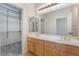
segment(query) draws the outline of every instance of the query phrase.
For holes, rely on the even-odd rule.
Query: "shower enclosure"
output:
[[[7,55],[5,56],[10,55],[18,55],[21,51],[21,9],[9,4],[0,4],[0,55],[4,55],[2,56]]]

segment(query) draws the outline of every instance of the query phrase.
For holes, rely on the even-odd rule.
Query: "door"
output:
[[[7,32],[7,18],[6,13],[7,15],[7,9],[2,7],[0,7],[0,34],[1,38],[0,39],[1,43],[0,46],[2,46],[6,44]]]
[[[44,55],[44,51],[43,50],[44,46],[39,44],[35,44],[35,54],[39,56],[43,56]],[[37,41],[38,41],[38,40],[37,39]]]
[[[21,24],[20,21],[21,23],[20,17],[21,16],[17,13],[13,11],[9,10],[8,13],[9,17],[8,15],[8,32],[7,36],[8,40],[7,38],[7,44],[13,43],[16,42],[21,41],[21,26],[20,28]],[[9,42],[8,43],[8,41],[9,41]]]
[[[44,47],[44,55],[47,56],[53,56],[54,55],[53,50],[53,49],[48,47]]]
[[[12,50],[13,50],[13,46],[15,51],[16,49],[15,54],[17,50],[18,53],[18,51],[21,52],[21,10],[17,8],[16,8],[13,6],[9,4],[0,4],[0,36],[1,36],[0,40],[1,54],[3,52],[4,53],[3,56],[5,54],[4,50],[6,50],[7,54],[6,52],[6,55],[8,55],[7,52],[8,54],[7,50],[11,49]],[[9,46],[11,48],[6,48]],[[1,48],[4,47],[5,46],[5,48]],[[10,51],[9,50],[9,52],[10,52]]]
[[[44,48],[44,42],[42,40],[36,39],[35,44],[35,54],[39,56],[43,56],[44,54],[44,50],[43,52]]]
[[[56,34],[61,35],[66,35],[67,33],[67,18],[66,17],[64,18],[60,18],[56,20]]]
[[[34,51],[35,47],[34,49],[35,45],[34,39],[28,38],[28,43],[27,41],[28,45],[28,51],[33,52],[31,53],[35,53],[35,49]]]

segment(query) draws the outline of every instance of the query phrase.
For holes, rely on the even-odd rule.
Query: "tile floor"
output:
[[[3,56],[19,56],[21,53],[21,42],[17,42],[17,43],[10,44],[5,46],[0,47],[1,48],[1,52],[0,50],[1,54],[0,55]]]

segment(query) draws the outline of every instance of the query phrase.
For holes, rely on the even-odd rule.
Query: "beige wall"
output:
[[[78,26],[79,20],[78,22],[79,18],[79,10],[78,6],[79,8],[78,4],[77,6],[74,6],[72,10],[72,28],[73,36],[77,36],[78,34]]]

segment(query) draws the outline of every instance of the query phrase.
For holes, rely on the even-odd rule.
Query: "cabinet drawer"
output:
[[[55,48],[55,43],[47,41],[45,41],[45,47],[54,48]]]
[[[66,46],[66,52],[74,55],[79,55],[79,47],[70,46]]]

